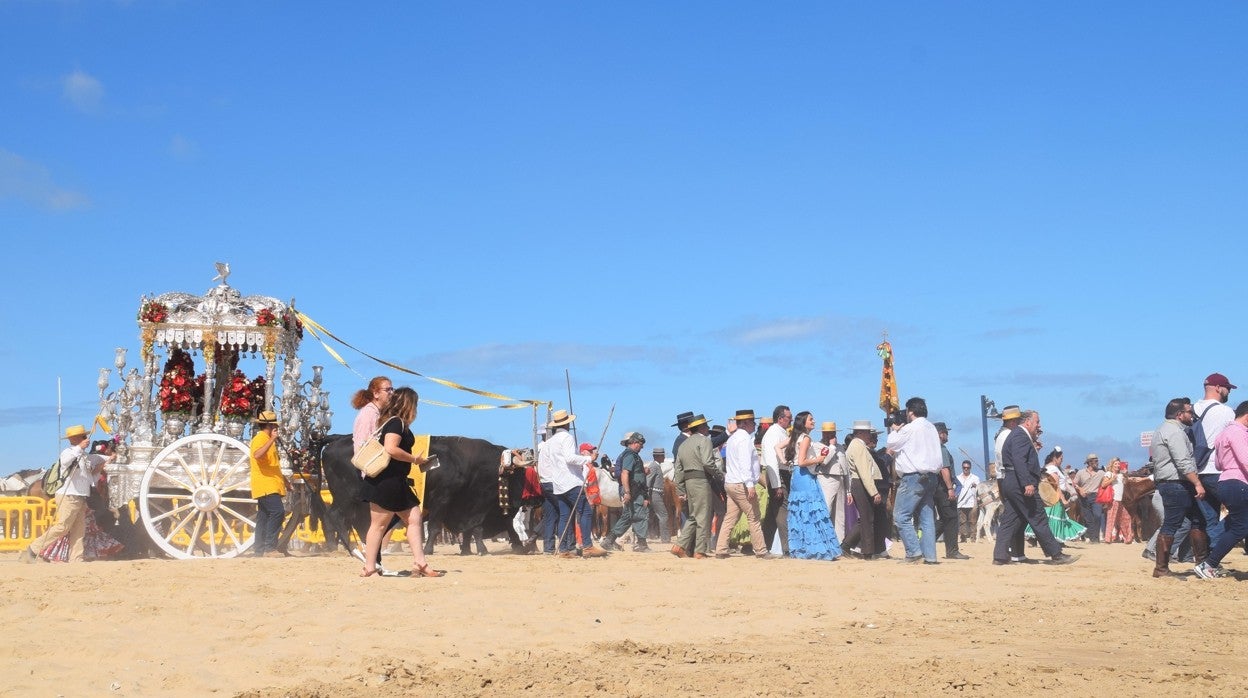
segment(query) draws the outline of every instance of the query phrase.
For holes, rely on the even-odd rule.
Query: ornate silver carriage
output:
[[[201,296],[177,292],[142,298],[139,313],[141,368],[126,369],[126,348],[116,348],[114,362],[122,387],[109,393],[110,368],[99,369],[100,419],[115,427],[116,457],[107,469],[111,505],[120,509],[134,507],[154,545],[174,558],[234,557],[252,546],[257,505],[250,493],[249,448],[242,438],[257,412],[270,409],[278,414],[280,455],[284,474],[299,474],[306,466],[311,445],[328,431],[332,418],[327,392],[322,390],[321,366],[313,366],[313,378],[301,382],[301,360],[296,356],[303,330],[293,299],[289,305],[269,296],[244,296],[227,284],[228,265],[217,263],[221,283]],[[250,380],[238,366],[243,359],[263,360],[263,373]],[[283,365],[278,393],[276,383],[279,359]],[[202,373],[195,375],[195,358],[202,362]]]

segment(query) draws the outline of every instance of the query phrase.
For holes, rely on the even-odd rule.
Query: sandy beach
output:
[[[989,542],[964,545],[974,559],[932,567],[887,561],[679,560],[666,553],[616,553],[601,561],[513,555],[497,542],[487,557],[459,557],[455,547],[439,547],[433,566],[449,571],[443,579],[357,577],[359,564],[344,553],[280,559],[160,560],[24,565],[11,553],[1,558],[8,648],[1,659],[5,696],[173,695],[288,696],[512,695],[531,689],[568,695],[793,695],[1034,694],[1054,690],[1090,695],[1241,695],[1248,682],[1248,660],[1238,642],[1248,596],[1248,558],[1236,549],[1224,563],[1237,577],[1219,580],[1152,579],[1140,545],[1073,545],[1081,560],[1073,566],[991,565]],[[392,554],[392,567],[411,559]]]

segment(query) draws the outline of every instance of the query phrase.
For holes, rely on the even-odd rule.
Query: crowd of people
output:
[[[724,427],[712,426],[704,415],[687,412],[677,415],[670,473],[682,522],[670,552],[679,558],[722,559],[737,555],[835,560],[847,554],[870,561],[889,559],[889,540],[901,542],[903,563],[939,564],[938,541],[947,560],[967,560],[958,544],[990,534],[998,511],[992,565],[1031,563],[1024,550],[1029,537],[1051,565],[1071,564],[1078,558],[1063,549],[1068,541],[1138,543],[1131,507],[1139,482],[1147,486],[1161,523],[1142,554],[1154,561],[1153,577],[1172,577],[1171,560],[1192,561],[1195,576],[1208,580],[1226,575],[1220,562],[1248,536],[1248,400],[1231,409],[1228,396],[1236,387],[1221,373],[1205,378],[1203,399],[1175,398],[1166,403],[1163,423],[1152,433],[1149,464],[1135,471],[1116,457],[1103,469],[1097,454],[1088,454],[1080,470],[1066,464],[1060,446],[1051,450],[1040,464],[1042,426],[1039,412],[1007,405],[994,443],[995,459],[981,482],[966,459],[957,467],[947,447],[947,425],[929,421],[926,400],[915,396],[885,420],[883,433],[866,420],[855,421],[842,441],[835,422],[822,422],[815,441],[816,416],[780,405],[760,420],[751,409],[738,410]],[[541,535],[544,553],[569,558],[606,557],[631,531],[634,552],[647,552],[652,510],[662,509],[668,452],[656,447],[649,462],[640,457],[647,438],[638,432],[625,433],[617,461],[618,482],[596,482],[597,448],[585,443],[578,448],[568,429],[577,416],[559,409],[552,414],[535,459],[541,499]],[[371,511],[360,576],[378,575],[382,541],[390,528],[405,523],[416,576],[442,576],[425,559],[420,501],[408,482],[413,467],[429,468],[429,459],[412,451],[419,396],[379,376],[353,396],[355,449],[376,438],[389,462],[376,476],[363,477],[362,496]],[[61,464],[69,474],[58,493],[57,522],[20,554],[24,561],[53,558],[74,561],[115,544],[90,525],[88,501],[111,457],[104,446],[92,453],[88,431],[78,425],[68,429]],[[288,485],[277,460],[276,415],[268,410],[257,416],[250,446],[252,494],[258,507],[254,555],[274,555]],[[622,513],[597,546],[593,541],[592,508],[599,486],[618,486]],[[659,538],[667,544],[666,512],[661,510]]]
[[[1135,471],[1116,457],[1104,469],[1097,454],[1088,454],[1080,470],[1066,463],[1061,447],[1052,448],[1040,463],[1042,425],[1039,411],[1006,406],[985,482],[974,474],[969,459],[957,466],[947,447],[948,430],[942,422],[929,422],[926,402],[918,396],[907,401],[903,412],[885,419],[886,437],[866,420],[856,421],[843,441],[838,440],[835,422],[824,422],[816,442],[814,415],[777,405],[768,419],[757,420],[752,410],[740,410],[722,427],[711,427],[706,417],[687,412],[677,416],[673,474],[684,522],[670,553],[683,558],[728,558],[736,551],[762,558],[787,557],[834,560],[847,553],[868,561],[889,558],[888,539],[900,541],[904,563],[939,564],[937,547],[943,543],[945,560],[969,559],[958,544],[989,534],[999,511],[991,564],[1071,564],[1079,558],[1064,549],[1069,542],[1140,543],[1130,505],[1134,489],[1149,488],[1162,522],[1144,556],[1155,559],[1154,576],[1170,576],[1170,557],[1179,558],[1177,538],[1186,537],[1194,574],[1205,580],[1222,575],[1221,558],[1248,534],[1248,402],[1233,410],[1226,403],[1233,386],[1222,374],[1211,374],[1205,381],[1205,398],[1194,404],[1187,398],[1172,399],[1165,409],[1165,422],[1154,432],[1149,464]],[[587,542],[579,546],[571,522],[583,498],[584,477],[599,456],[596,451],[573,453],[570,436],[559,436],[576,417],[560,410],[548,426],[552,436],[539,446],[538,467],[544,494],[544,548],[551,555],[596,557],[620,547],[615,540],[631,527],[639,551],[648,551],[645,509],[659,496],[647,481],[663,461],[643,463],[637,455],[645,437],[631,432],[623,443],[631,472],[622,517],[600,548]],[[1028,539],[1042,551],[1045,559],[1033,560],[1025,553]]]

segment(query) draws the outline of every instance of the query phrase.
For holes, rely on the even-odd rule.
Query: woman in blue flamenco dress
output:
[[[816,423],[811,412],[800,412],[794,420],[792,434],[788,443],[784,447],[783,460],[793,464],[790,491],[788,497],[788,537],[790,557],[804,559],[836,560],[842,555],[842,551],[823,496],[822,490],[812,469],[823,461],[822,444],[813,444],[810,433]]]

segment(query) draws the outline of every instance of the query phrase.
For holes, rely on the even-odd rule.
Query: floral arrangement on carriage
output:
[[[259,412],[263,405],[267,382],[262,375],[249,380],[241,370],[235,369],[226,380],[219,406],[219,411],[226,424],[226,433],[237,438],[242,434],[242,427]]]
[[[165,364],[160,383],[158,395],[161,411],[164,417],[167,431],[171,434],[181,434],[192,414],[199,410],[202,403],[204,384],[204,376],[194,377],[194,364],[190,354],[180,349],[174,349]]]

